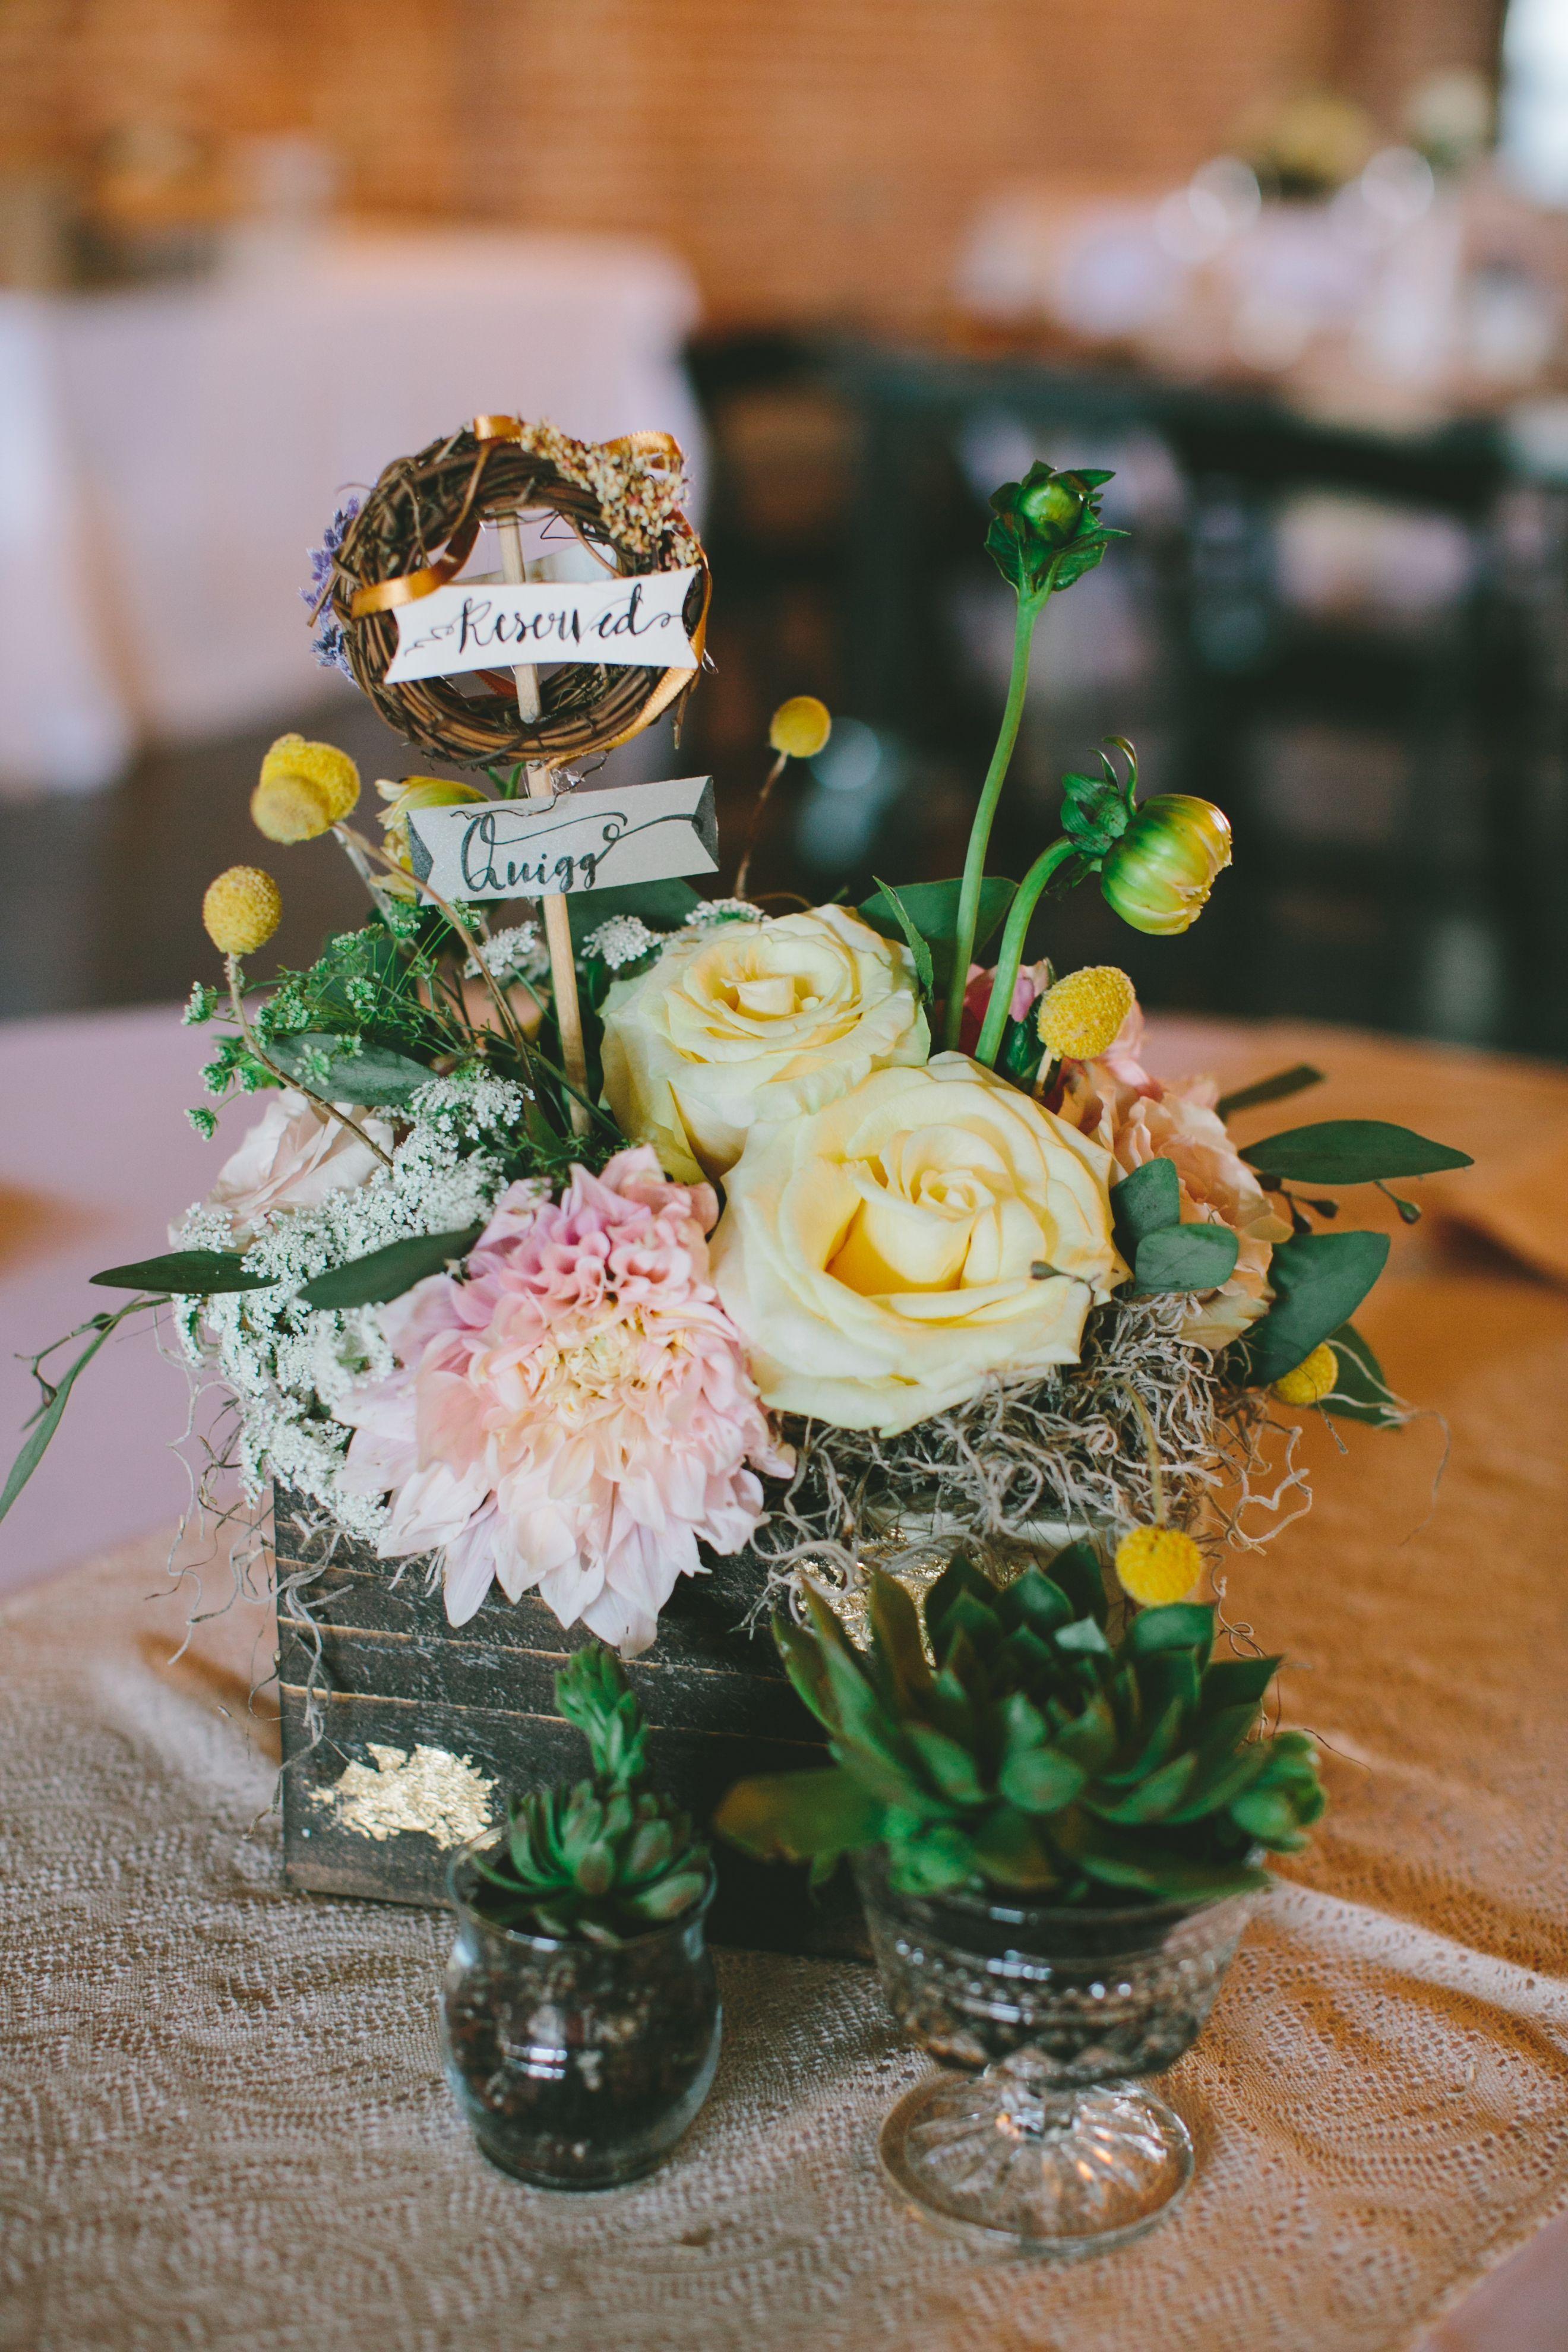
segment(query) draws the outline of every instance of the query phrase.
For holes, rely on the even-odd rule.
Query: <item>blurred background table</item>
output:
[[[321,696],[300,598],[307,558],[337,505],[388,463],[487,408],[547,418],[583,439],[610,438],[636,425],[672,432],[700,478],[703,436],[680,357],[698,312],[691,274],[664,248],[631,238],[490,233],[353,232],[326,229],[279,247],[237,245],[223,268],[190,282],[66,294],[0,293],[0,788],[96,789],[121,775],[142,743],[218,737]]]

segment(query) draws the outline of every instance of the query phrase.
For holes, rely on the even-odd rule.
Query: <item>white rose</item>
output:
[[[262,1219],[276,1212],[315,1208],[331,1192],[362,1185],[380,1165],[372,1150],[341,1122],[328,1117],[298,1090],[285,1087],[272,1096],[264,1111],[222,1169],[205,1205],[227,1212],[237,1246],[252,1240]],[[384,1150],[391,1150],[394,1132],[385,1121],[362,1113],[360,1122]]]
[[[931,1041],[908,950],[883,939],[849,910],[832,906],[773,919],[724,923],[674,939],[647,972],[611,984],[604,1007],[605,1099],[630,1141],[651,1144],[668,1175],[686,1182],[721,1177],[738,1159],[752,1125],[809,1116],[886,1066],[924,1064]]]
[[[747,1341],[752,1374],[770,1407],[890,1434],[973,1397],[991,1376],[1030,1372],[1078,1360],[1085,1313],[1128,1274],[1111,1235],[1109,1153],[966,1055],[942,1054],[922,1067],[880,1071],[816,1115],[754,1132],[727,1181],[727,1206],[712,1247],[712,1276],[723,1304]]]

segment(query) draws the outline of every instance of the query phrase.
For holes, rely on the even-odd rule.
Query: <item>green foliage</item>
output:
[[[1144,1237],[1180,1224],[1180,1180],[1174,1162],[1157,1155],[1121,1179],[1113,1186],[1110,1194],[1114,1235],[1119,1248],[1130,1263],[1135,1260],[1137,1250]]]
[[[372,1108],[406,1108],[416,1089],[431,1080],[431,1067],[388,1045],[367,1045],[363,1035],[338,1036],[326,1032],[306,1032],[298,1035],[276,1039],[270,1049],[274,1059],[288,1076],[300,1079],[318,1095],[329,1100]]]
[[[1198,1222],[1177,1224],[1146,1235],[1138,1246],[1134,1261],[1136,1294],[1195,1293],[1217,1289],[1234,1272],[1239,1248],[1237,1234],[1225,1223]]]
[[[1323,1081],[1323,1074],[1310,1064],[1298,1064],[1248,1086],[1234,1090],[1221,1097],[1215,1107],[1218,1117],[1227,1121],[1237,1112],[1285,1098]]]
[[[1023,601],[1037,604],[1068,587],[1100,562],[1111,540],[1126,535],[1100,522],[1100,493],[1111,474],[1095,469],[1058,472],[1043,460],[1037,460],[1022,481],[1004,484],[992,495],[993,520],[984,543],[999,571]]]
[[[905,936],[904,921],[910,922],[931,953],[933,988],[939,996],[946,993],[952,969],[953,932],[963,885],[960,878],[899,886],[896,894],[903,919],[884,885],[858,906],[858,912],[869,926],[890,940]],[[978,957],[1003,920],[1016,892],[1016,884],[1004,877],[987,877],[981,882],[973,953]]]
[[[682,929],[689,914],[703,903],[698,892],[685,880],[671,877],[604,888],[586,893],[569,893],[566,900],[574,948],[580,954],[584,939],[617,914],[637,917],[654,931],[673,932]]]
[[[1021,1020],[1007,1016],[994,1066],[996,1073],[1026,1093],[1031,1093],[1046,1055],[1031,1006]]]
[[[1157,1156],[1121,1180],[1110,1192],[1115,1239],[1134,1271],[1133,1295],[1200,1292],[1218,1288],[1233,1272],[1239,1249],[1236,1233],[1224,1223],[1182,1223],[1179,1175],[1173,1162]]]
[[[898,890],[878,878],[877,898],[889,908],[910,950],[921,993],[929,1002],[934,992],[934,972],[932,947],[921,931]]]
[[[1413,1416],[1413,1411],[1391,1387],[1372,1348],[1349,1321],[1329,1336],[1338,1367],[1334,1388],[1321,1403],[1331,1418],[1349,1418],[1384,1428],[1403,1427]]]
[[[243,1252],[195,1249],[171,1252],[148,1260],[128,1264],[100,1271],[89,1278],[96,1286],[161,1293],[172,1296],[208,1296],[271,1286],[279,1277],[245,1269]]]
[[[276,1069],[333,1100],[374,1108],[404,1107],[416,1086],[427,1081],[435,1066],[472,1058],[479,1043],[449,972],[455,937],[446,919],[426,908],[394,905],[354,930],[331,936],[315,963],[305,971],[283,970],[263,992],[247,991],[247,1013],[258,1053],[238,1034],[221,1035],[203,1073],[208,1094],[216,1097],[276,1086]],[[194,995],[186,1018],[233,1019],[231,1008],[207,992]],[[505,1076],[518,1075],[506,1062],[504,1042],[487,1037],[482,1044]]]
[[[595,1643],[578,1652],[555,1679],[556,1705],[588,1742],[593,1776],[575,1784],[531,1792],[510,1801],[507,1830],[492,1845],[475,1851],[476,1907],[499,1925],[528,1932],[613,1943],[675,1920],[698,1901],[709,1885],[711,1866],[706,1848],[692,1837],[689,1816],[639,1784],[646,1776],[646,1732],[641,1709],[614,1654]]]
[[[1276,1298],[1270,1308],[1226,1354],[1235,1360],[1246,1385],[1267,1385],[1300,1364],[1312,1350],[1346,1323],[1384,1271],[1391,1249],[1387,1236],[1365,1232],[1300,1235],[1274,1248],[1268,1276]]]
[[[1350,1184],[1415,1176],[1473,1165],[1468,1154],[1427,1139],[1401,1126],[1378,1120],[1343,1119],[1321,1122],[1285,1131],[1245,1148],[1241,1155],[1263,1176],[1279,1180],[1333,1184]]]
[[[925,1595],[924,1625],[906,1589],[879,1571],[871,1578],[869,1652],[858,1652],[826,1604],[813,1595],[809,1629],[781,1620],[774,1632],[792,1684],[827,1731],[831,1769],[750,1780],[730,1791],[714,1820],[721,1833],[754,1855],[809,1860],[820,1876],[844,1853],[877,1843],[887,1848],[893,1882],[909,1893],[981,1888],[1051,1905],[1207,1900],[1263,1884],[1252,1849],[1297,1850],[1324,1805],[1311,1743],[1298,1733],[1265,1735],[1258,1710],[1279,1659],[1214,1660],[1214,1611],[1187,1603],[1142,1612],[1112,1640],[1099,1560],[1082,1545],[1000,1590],[959,1555]]]
[[[1063,778],[1062,830],[1089,861],[1098,859],[1123,835],[1134,814],[1136,803],[1137,762],[1134,749],[1125,738],[1107,738],[1112,746],[1122,752],[1129,765],[1125,781],[1119,777],[1112,762],[1103,751],[1100,754],[1102,774],[1097,778],[1070,772]]]
[[[344,1309],[385,1303],[399,1297],[419,1281],[442,1271],[451,1261],[463,1259],[478,1240],[483,1228],[477,1223],[466,1229],[404,1238],[316,1275],[298,1293],[302,1303],[314,1309]]]
[[[39,1464],[59,1423],[77,1378],[124,1320],[132,1315],[162,1303],[161,1299],[137,1297],[112,1312],[102,1313],[29,1360],[43,1395],[27,1426],[27,1433],[0,1495],[0,1521],[4,1518]],[[46,1379],[40,1367],[57,1349],[89,1330],[93,1335],[87,1347],[56,1383]]]

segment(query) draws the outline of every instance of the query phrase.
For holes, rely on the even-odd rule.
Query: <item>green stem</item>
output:
[[[1038,900],[1058,868],[1077,853],[1075,844],[1062,835],[1037,858],[1021,883],[1010,908],[997,959],[988,1005],[974,1058],[993,1067],[1002,1038],[1030,921]]]
[[[961,887],[946,1008],[945,1042],[949,1051],[958,1047],[967,974],[973,950],[981,891],[993,822],[1016,743],[1027,688],[1031,646],[1035,626],[1047,597],[1043,595],[1019,598],[1008,693],[998,736],[972,826]]]

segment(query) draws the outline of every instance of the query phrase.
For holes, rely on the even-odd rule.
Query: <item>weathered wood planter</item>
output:
[[[507,1792],[584,1773],[583,1740],[553,1710],[553,1675],[584,1633],[565,1631],[535,1594],[512,1604],[496,1589],[469,1623],[453,1630],[420,1561],[396,1568],[343,1538],[329,1549],[297,1496],[279,1488],[274,1501],[282,1741],[285,1877],[300,1889],[420,1905],[442,1904],[450,1852],[501,1812]],[[766,1631],[749,1635],[743,1622],[761,1589],[761,1570],[743,1555],[681,1582],[660,1617],[657,1645],[628,1670],[649,1724],[649,1755],[658,1780],[704,1826],[728,1787],[746,1774],[803,1768],[822,1760],[820,1731],[785,1679]],[[716,1844],[720,1883],[709,1932],[719,1942],[801,1952],[865,1956],[864,1927],[847,1884],[814,1900],[802,1870],[757,1864]],[[322,1736],[313,1746],[307,1727],[307,1690],[319,1641]],[[292,1594],[290,1578],[320,1570]]]

